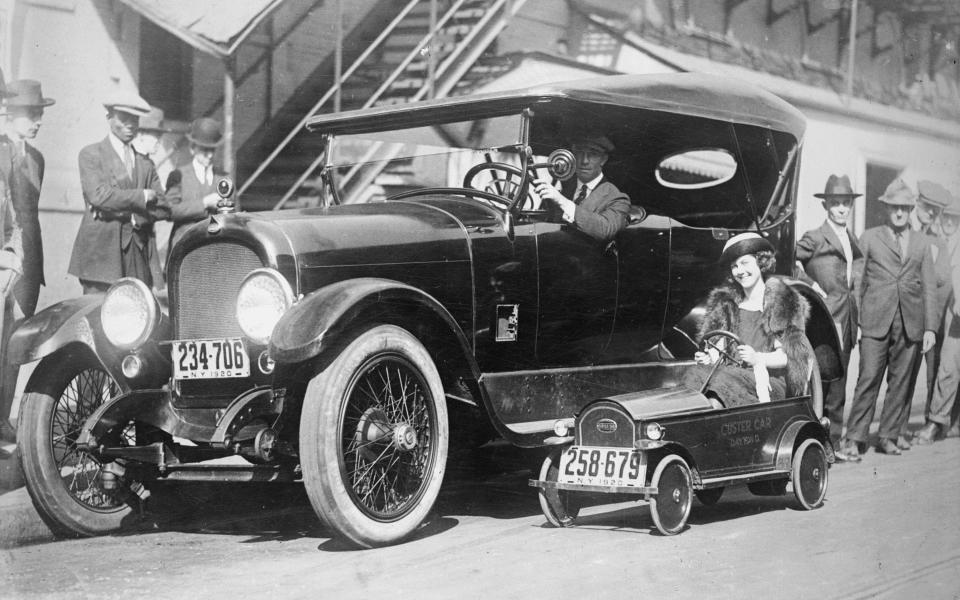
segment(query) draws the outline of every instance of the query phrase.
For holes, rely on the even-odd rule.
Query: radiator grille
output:
[[[241,332],[235,318],[235,301],[243,278],[253,270],[263,266],[256,254],[250,249],[238,243],[225,242],[206,245],[192,251],[184,257],[177,275],[176,297],[172,301],[176,311],[177,339],[240,337]]]

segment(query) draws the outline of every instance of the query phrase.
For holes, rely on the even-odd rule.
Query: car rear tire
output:
[[[690,514],[692,502],[692,487],[690,470],[687,464],[680,456],[673,454],[667,456],[658,463],[650,484],[658,490],[657,495],[650,498],[650,512],[657,529],[664,535],[674,535],[682,531]]]
[[[575,493],[554,488],[539,488],[539,500],[542,511],[549,524],[555,527],[569,527],[573,526],[580,510],[581,504]],[[539,477],[541,481],[557,483],[560,457],[563,450],[559,449],[549,453],[542,463]]]
[[[139,499],[125,487],[117,490],[103,489],[102,462],[77,447],[76,442],[84,422],[99,406],[117,396],[121,391],[116,382],[92,355],[82,350],[69,350],[46,358],[37,367],[31,377],[22,400],[18,425],[19,454],[28,492],[39,515],[56,535],[68,537],[89,536],[108,533],[120,529],[133,511],[133,506]]]
[[[415,531],[427,517],[437,498],[445,470],[448,448],[448,420],[443,388],[437,369],[423,345],[407,331],[394,325],[379,325],[357,335],[324,370],[310,381],[305,395],[300,427],[300,452],[305,490],[320,519],[337,534],[360,547],[374,547],[398,543]]]
[[[705,506],[713,506],[719,501],[724,491],[725,487],[719,487],[715,488],[703,489],[695,491],[695,494],[700,503]]]
[[[821,507],[825,497],[828,481],[829,465],[824,447],[818,440],[810,438],[802,442],[793,456],[791,478],[794,494],[801,508],[805,510],[812,510]]]

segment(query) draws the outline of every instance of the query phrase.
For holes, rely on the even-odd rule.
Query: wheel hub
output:
[[[672,499],[675,503],[679,503],[680,501],[681,493],[679,488],[675,488],[672,492]]]
[[[396,447],[403,451],[411,451],[418,446],[418,437],[415,429],[409,424],[403,423],[397,425],[393,431],[393,442]]]

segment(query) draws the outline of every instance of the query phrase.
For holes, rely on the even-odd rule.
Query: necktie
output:
[[[898,231],[896,234],[897,241],[900,251],[900,255],[901,263],[906,262],[907,256],[907,249],[906,244],[905,237],[902,231]]]
[[[588,189],[586,184],[581,186],[579,191],[574,201],[575,205],[580,205],[586,197]]]
[[[133,176],[134,163],[133,152],[130,146],[128,144],[124,146],[124,164],[127,174],[132,180]]]

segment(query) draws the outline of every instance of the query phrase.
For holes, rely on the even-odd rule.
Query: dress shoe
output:
[[[896,439],[896,444],[899,449],[904,451],[912,449],[912,444],[906,437],[901,435]]]
[[[837,459],[843,462],[860,462],[862,459],[857,442],[847,440],[841,445],[839,449],[835,450],[835,455]]]
[[[886,438],[882,438],[878,443],[876,447],[876,452],[891,455],[900,455],[902,453],[895,440]]]
[[[914,442],[918,445],[924,445],[933,443],[937,438],[940,431],[940,426],[937,422],[929,422],[920,430],[914,435]]]

